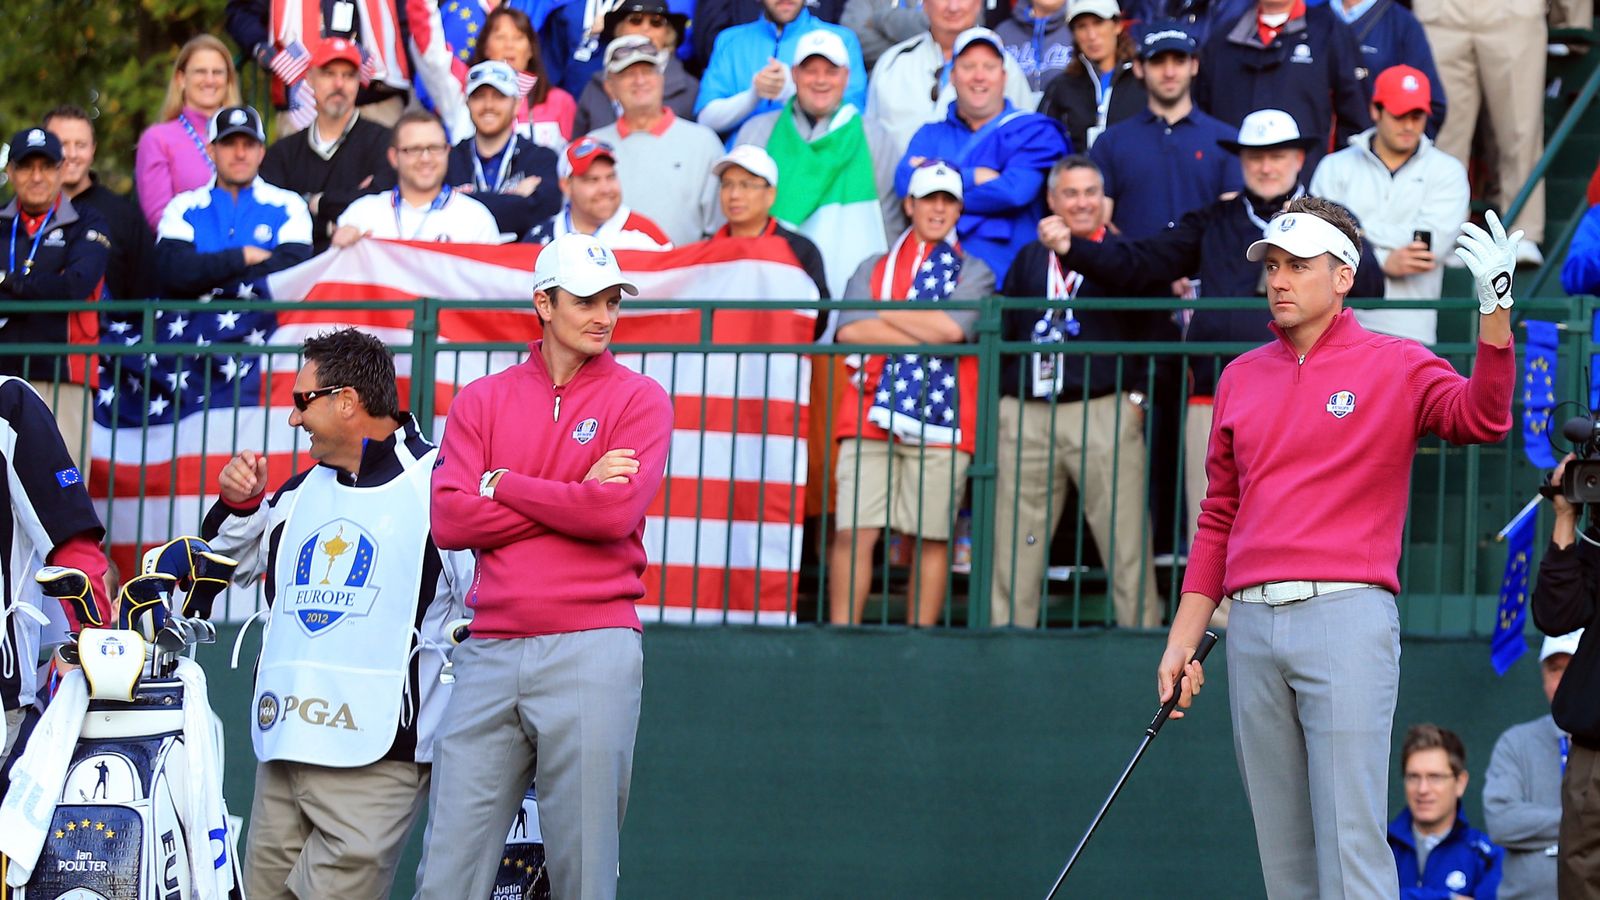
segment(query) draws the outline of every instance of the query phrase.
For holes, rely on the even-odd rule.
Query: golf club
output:
[[[1160,708],[1145,731],[1145,735],[1137,750],[1124,769],[1110,793],[1098,811],[1047,895],[1045,900],[1052,900],[1108,810],[1128,779],[1132,771],[1175,708],[1181,695],[1182,675],[1171,696]],[[1202,663],[1219,638],[1214,632],[1207,630],[1200,641],[1192,658],[1196,662]]]

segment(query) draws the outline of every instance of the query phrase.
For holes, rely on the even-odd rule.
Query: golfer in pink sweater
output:
[[[611,252],[589,235],[562,235],[542,250],[536,264],[534,301],[545,331],[525,363],[468,384],[453,402],[432,483],[432,533],[440,548],[476,550],[478,580],[468,602],[475,610],[471,637],[454,651],[455,687],[436,736],[429,836],[419,897],[440,900],[490,897],[504,841],[530,780],[535,784],[553,896],[567,898],[614,898],[642,686],[641,631],[634,604],[643,594],[645,511],[661,486],[673,423],[672,405],[659,383],[620,366],[607,349],[618,320],[622,292],[636,293]]]
[[[1347,209],[1315,197],[1293,201],[1248,250],[1248,259],[1263,262],[1275,340],[1228,364],[1219,382],[1206,465],[1209,482],[1178,608],[1157,674],[1163,702],[1184,675],[1179,706],[1187,708],[1205,677],[1192,655],[1220,598],[1233,598],[1227,641],[1231,710],[1236,753],[1254,820],[1268,897],[1374,898],[1395,896],[1399,880],[1385,838],[1389,744],[1398,686],[1399,639],[1397,571],[1412,464],[1418,440],[1430,432],[1456,444],[1497,442],[1509,431],[1515,374],[1509,307],[1515,243],[1490,212],[1488,233],[1468,223],[1457,252],[1475,275],[1481,314],[1476,361],[1469,379],[1414,341],[1368,333],[1342,305],[1359,263],[1360,236]]]

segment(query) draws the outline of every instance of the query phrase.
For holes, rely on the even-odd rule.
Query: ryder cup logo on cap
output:
[[[1374,81],[1372,102],[1393,116],[1403,116],[1419,110],[1431,114],[1431,85],[1425,73],[1410,66],[1399,65],[1383,70]]]
[[[259,115],[253,108],[246,106],[224,107],[212,116],[208,128],[208,141],[213,143],[236,134],[246,134],[261,142],[265,142],[265,135]]]
[[[613,39],[606,47],[604,59],[604,68],[608,73],[619,74],[635,64],[648,63],[652,65],[658,70],[664,70],[667,64],[667,53],[656,46],[652,39],[642,34],[630,34]]]
[[[490,87],[511,98],[515,98],[519,96],[516,74],[510,65],[500,60],[486,60],[475,65],[469,70],[464,94],[469,97],[480,87]]]
[[[963,186],[961,174],[958,170],[942,161],[935,160],[925,163],[914,171],[909,182],[907,194],[913,198],[924,198],[936,193],[947,193],[959,201],[963,199]]]
[[[850,63],[847,49],[841,37],[833,31],[822,28],[816,28],[802,36],[796,44],[791,64],[798,66],[807,59],[813,56],[821,56],[836,66],[845,67]]]
[[[41,129],[33,129],[28,133],[27,140],[27,147],[41,147],[45,146],[46,142],[45,132]]]
[[[1352,391],[1342,390],[1331,395],[1326,406],[1327,411],[1339,419],[1343,419],[1355,410],[1356,396]]]
[[[594,296],[609,288],[619,286],[630,295],[638,294],[638,288],[624,276],[612,252],[591,235],[569,233],[558,236],[539,251],[535,264],[533,290],[546,291],[557,287],[575,296],[586,297]]]
[[[1336,226],[1312,213],[1284,213],[1273,219],[1262,239],[1250,244],[1245,257],[1252,262],[1259,262],[1264,259],[1269,246],[1277,246],[1297,258],[1310,259],[1329,253],[1353,269],[1358,269],[1360,257],[1355,244]]]

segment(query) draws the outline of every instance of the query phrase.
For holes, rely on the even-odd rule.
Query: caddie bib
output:
[[[380,759],[392,745],[402,713],[424,553],[429,534],[429,484],[435,450],[431,450],[390,483],[369,489],[341,486],[333,469],[319,466],[308,474],[287,512],[274,571],[276,590],[259,660],[253,707],[253,743],[259,760],[290,760],[334,767],[360,767]]]

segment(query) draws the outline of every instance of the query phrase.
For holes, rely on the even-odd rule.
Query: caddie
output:
[[[1179,605],[1156,676],[1163,703],[1182,674],[1181,708],[1203,684],[1203,670],[1191,658],[1221,597],[1232,597],[1227,643],[1233,739],[1254,822],[1268,897],[1393,897],[1399,877],[1385,838],[1390,740],[1399,676],[1398,567],[1413,458],[1422,435],[1432,433],[1458,445],[1499,441],[1509,431],[1515,372],[1510,316],[1516,234],[1508,238],[1491,211],[1486,231],[1468,223],[1457,252],[1475,277],[1481,315],[1475,364],[1468,379],[1417,342],[1369,333],[1342,304],[1360,266],[1360,237],[1350,212],[1323,198],[1300,198],[1272,220],[1245,256],[1263,265],[1274,340],[1229,362],[1219,380],[1206,463],[1208,482]]]
[[[219,499],[207,514],[202,531],[214,550],[240,560],[234,583],[246,586],[265,576],[266,627],[256,673],[250,729],[258,762],[244,861],[247,897],[260,898],[387,898],[403,845],[429,791],[434,730],[450,691],[441,681],[446,624],[459,615],[474,572],[471,554],[438,550],[429,527],[429,485],[437,449],[421,435],[414,417],[400,411],[393,356],[380,340],[351,327],[307,339],[288,424],[306,430],[313,467],[292,476],[268,498],[268,457],[243,449],[221,470]]]

